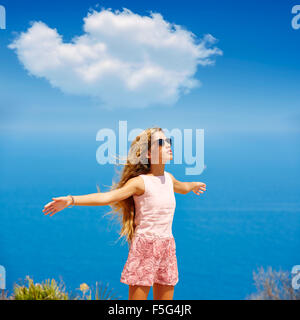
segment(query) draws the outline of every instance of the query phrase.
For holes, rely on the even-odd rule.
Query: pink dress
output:
[[[145,191],[141,196],[134,195],[135,211],[135,224],[136,226],[134,236],[130,247],[128,257],[122,272],[120,282],[130,285],[152,286],[155,283],[166,285],[176,285],[178,281],[178,271],[175,240],[172,233],[172,225],[176,204],[172,178],[166,170],[164,176],[159,176],[139,175],[144,179]]]

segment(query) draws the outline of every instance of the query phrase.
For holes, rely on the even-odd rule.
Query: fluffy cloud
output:
[[[142,108],[152,105],[172,105],[178,100],[181,94],[186,94],[192,89],[200,85],[200,81],[194,78],[198,65],[206,66],[214,64],[213,58],[217,55],[221,55],[222,51],[213,45],[216,40],[212,35],[208,34],[201,39],[197,39],[193,33],[178,25],[169,23],[158,13],[151,13],[149,17],[136,14],[127,9],[113,12],[109,9],[102,9],[100,12],[93,10],[84,18],[83,35],[75,37],[69,43],[65,43],[56,29],[52,29],[42,22],[34,22],[26,32],[22,32],[8,47],[15,50],[20,61],[28,72],[34,76],[46,78],[52,85],[67,93],[85,95],[96,98],[103,107],[111,109],[117,107]]]

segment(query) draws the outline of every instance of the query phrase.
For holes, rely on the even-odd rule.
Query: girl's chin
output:
[[[169,155],[167,156],[165,161],[168,161],[173,159],[173,155]]]

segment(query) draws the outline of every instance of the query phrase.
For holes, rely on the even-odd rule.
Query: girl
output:
[[[191,191],[198,195],[206,190],[206,184],[201,182],[181,182],[175,179],[173,175],[165,170],[165,163],[173,158],[171,147],[171,139],[167,139],[162,129],[158,127],[146,129],[135,138],[130,147],[126,163],[123,169],[120,180],[116,185],[114,182],[109,192],[89,194],[78,196],[66,196],[54,198],[43,209],[44,214],[51,216],[69,206],[78,205],[109,205],[114,209],[108,213],[119,213],[119,219],[122,225],[119,238],[125,237],[129,245],[129,254],[121,275],[121,282],[129,285],[129,300],[147,300],[149,290],[153,285],[153,300],[173,300],[174,288],[178,281],[178,273],[175,240],[172,233],[172,224],[176,203],[174,193],[186,194]]]

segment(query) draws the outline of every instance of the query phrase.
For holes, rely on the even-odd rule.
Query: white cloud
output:
[[[216,40],[212,35],[207,34],[200,40],[191,32],[178,25],[169,23],[158,13],[151,13],[149,17],[136,14],[127,9],[113,12],[109,9],[98,11],[92,10],[84,19],[84,34],[73,38],[70,43],[65,43],[56,29],[52,29],[42,22],[34,22],[26,32],[22,32],[8,47],[15,50],[20,61],[31,75],[46,78],[52,86],[60,88],[64,92],[74,94],[86,95],[99,99],[99,103],[106,108],[124,107],[133,108],[142,108],[152,105],[172,105],[178,100],[181,94],[186,94],[192,89],[201,85],[200,81],[194,78],[198,65],[206,66],[214,64],[214,56],[223,54],[221,50],[213,46]]]

